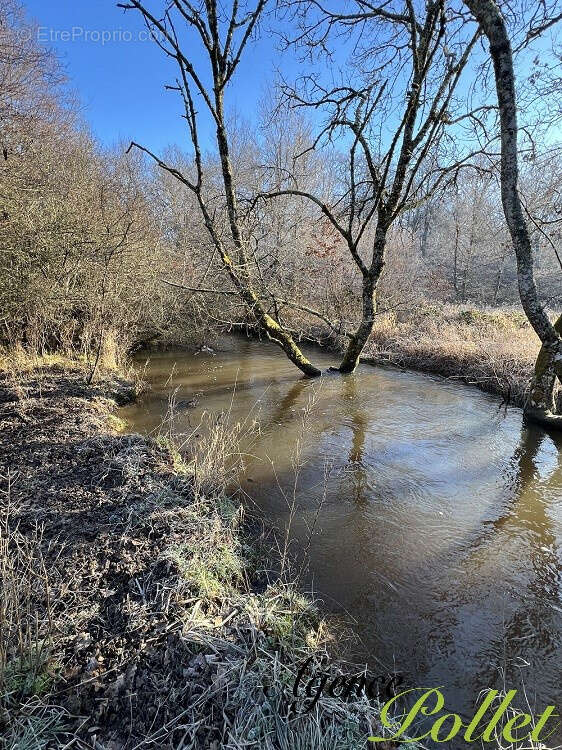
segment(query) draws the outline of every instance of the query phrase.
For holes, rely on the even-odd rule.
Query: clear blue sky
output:
[[[134,139],[158,151],[173,143],[189,145],[185,122],[180,118],[182,104],[176,93],[164,91],[164,83],[173,83],[175,75],[174,66],[151,40],[143,40],[145,27],[137,11],[126,12],[116,7],[116,0],[24,0],[29,16],[39,24],[39,40],[56,51],[67,73],[70,83],[82,101],[84,117],[102,143],[111,144],[120,139]],[[245,118],[252,120],[258,101],[274,77],[276,67],[281,65],[281,56],[276,43],[265,30],[257,45],[250,45],[238,71],[236,85],[232,90],[229,104]],[[212,147],[210,124],[203,122],[204,147]],[[283,63],[286,71],[296,71],[296,62],[287,56]],[[195,52],[196,61],[202,61],[202,53]]]
[[[185,122],[181,119],[182,104],[177,94],[163,90],[166,83],[173,83],[176,73],[174,66],[147,36],[145,27],[138,12],[118,9],[116,0],[22,0],[29,14],[39,25],[39,40],[56,51],[67,73],[71,87],[78,93],[83,106],[83,115],[97,137],[108,146],[119,140],[135,140],[159,153],[172,143],[190,148]],[[261,36],[256,44],[249,45],[237,71],[235,85],[229,88],[227,103],[248,121],[254,120],[258,102],[275,77],[275,69],[281,69],[288,80],[293,80],[303,72],[303,66],[289,53],[281,54],[277,40],[268,31],[267,18]],[[211,122],[208,118],[201,121],[203,148],[213,148],[214,142]],[[193,47],[188,51],[196,66],[207,64],[203,51]],[[345,52],[342,45],[338,64],[345,64]],[[527,66],[519,64],[519,76]],[[554,134],[560,138],[560,131],[557,127]]]

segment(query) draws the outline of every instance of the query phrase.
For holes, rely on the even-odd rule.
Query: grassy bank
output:
[[[2,589],[0,620],[0,747],[20,750],[47,747],[72,747],[114,750],[121,748],[364,748],[367,735],[381,732],[378,706],[364,696],[345,699],[323,696],[309,713],[290,717],[288,704],[298,665],[311,656],[317,666],[329,651],[331,632],[312,604],[291,585],[263,569],[263,550],[246,529],[242,506],[226,494],[224,484],[224,451],[217,451],[217,438],[183,461],[165,437],[157,440],[126,434],[114,408],[135,396],[129,383],[108,373],[91,386],[86,385],[84,367],[53,360],[7,368],[0,374],[1,412],[0,580]]]
[[[511,403],[521,406],[525,404],[536,358],[540,348],[538,339],[523,313],[515,309],[489,309],[458,305],[427,304],[418,308],[380,316],[364,353],[365,361],[398,366],[441,375],[467,383],[499,396]]]

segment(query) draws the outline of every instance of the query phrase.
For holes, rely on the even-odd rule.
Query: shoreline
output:
[[[124,434],[115,409],[136,396],[129,382],[108,373],[91,386],[85,384],[83,367],[55,366],[32,369],[17,379],[5,373],[0,375],[3,456],[1,562],[6,575],[1,678],[0,726],[13,746],[31,724],[45,743],[60,746],[79,737],[80,746],[108,750],[133,747],[150,737],[160,747],[173,747],[186,732],[192,738],[190,747],[261,747],[273,732],[283,732],[285,743],[302,736],[333,738],[333,747],[346,748],[349,736],[362,743],[379,721],[380,707],[359,696],[348,702],[323,695],[310,713],[282,723],[283,693],[291,689],[299,664],[310,657],[320,670],[335,638],[312,604],[290,582],[272,579],[264,570],[260,539],[249,538],[242,506],[228,497],[209,464],[206,476],[197,478],[191,465],[182,461],[167,440]],[[265,696],[264,683],[277,684],[281,689]],[[34,614],[24,625],[21,612]],[[250,723],[242,719],[245,711],[253,717]],[[15,636],[24,628],[23,644]]]
[[[404,313],[400,316],[381,315],[359,361],[367,366],[384,367],[437,376],[449,381],[457,381],[499,398],[503,404],[525,408],[540,342],[521,312],[515,309],[494,310],[462,305],[450,305],[428,306],[414,313]],[[333,365],[336,369],[343,350],[343,343],[332,338],[326,330],[319,328],[300,332],[295,341],[311,349],[334,355]],[[261,341],[260,333],[241,325],[223,335]],[[190,352],[195,348],[181,343],[148,346],[147,352],[174,349]],[[210,337],[200,343],[208,344]],[[295,367],[296,378],[300,374]]]
[[[433,304],[426,303],[412,309],[382,314],[377,317],[373,331],[360,358],[361,363],[373,366],[393,367],[438,376],[473,386],[486,393],[499,397],[507,405],[525,407],[537,357],[540,349],[540,342],[521,310],[517,308],[490,308],[451,303]],[[322,350],[341,356],[344,344],[330,336],[327,330],[320,328],[302,332],[299,342],[315,339],[326,343],[318,344]],[[556,320],[557,314],[551,310],[551,318]]]

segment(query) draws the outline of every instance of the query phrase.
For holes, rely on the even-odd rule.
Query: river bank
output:
[[[343,377],[333,372],[316,379],[303,378],[272,343],[230,336],[212,344],[213,351],[186,352],[180,349],[140,354],[135,364],[151,387],[138,402],[120,412],[135,431],[151,435],[166,418],[171,399],[174,403],[176,435],[201,433],[206,414],[227,416],[229,425],[257,423],[259,429],[239,435],[245,459],[240,479],[247,496],[246,502],[268,526],[290,534],[290,549],[298,563],[306,555],[305,590],[313,590],[325,611],[346,617],[357,639],[357,648],[346,650],[348,657],[386,671],[395,668],[404,674],[408,685],[445,685],[448,707],[470,717],[483,689],[508,687],[534,693],[537,712],[559,694],[560,654],[560,595],[556,587],[557,555],[562,532],[557,506],[562,488],[560,441],[525,421],[519,408],[501,405],[499,400],[459,381],[387,367],[360,366],[354,374]],[[305,350],[324,371],[334,362],[333,352]]]
[[[288,583],[267,572],[260,540],[249,536],[240,504],[226,494],[218,466],[207,453],[183,461],[166,440],[124,434],[115,408],[136,397],[130,382],[108,373],[88,387],[81,365],[57,364],[1,374],[2,470],[0,561],[2,576],[0,746],[5,747],[74,747],[110,750],[145,746],[199,748],[294,747],[360,748],[379,725],[380,708],[363,696],[348,702],[323,695],[312,711],[287,722],[283,693],[290,693],[299,663],[311,657],[316,664],[326,655],[331,635],[312,603]]]
[[[481,308],[468,305],[438,304],[427,304],[411,310],[406,309],[379,317],[363,354],[363,361],[374,364],[386,364],[439,375],[475,386],[484,391],[500,397],[507,403],[522,407],[526,402],[540,343],[523,312],[514,308]]]
[[[506,403],[521,407],[525,406],[537,356],[540,349],[540,342],[522,310],[515,307],[485,307],[468,304],[436,303],[421,301],[414,308],[404,305],[385,313],[377,314],[373,331],[360,358],[363,363],[378,366],[391,366],[436,375],[477,387],[483,391],[499,397]],[[335,337],[328,327],[318,321],[307,327],[300,318],[288,317],[299,342],[317,344],[326,352],[333,354],[333,366],[337,365],[346,345],[346,338]],[[233,329],[241,334],[252,335],[246,326]],[[559,313],[551,311],[550,318],[555,321]],[[314,350],[309,355],[314,364]]]

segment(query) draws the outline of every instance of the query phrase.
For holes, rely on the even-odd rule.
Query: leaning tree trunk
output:
[[[555,395],[556,381],[557,376],[553,365],[551,350],[543,345],[537,357],[531,391],[530,401],[526,409],[527,415],[535,421],[550,427],[562,428],[562,403],[559,396],[557,404]],[[562,314],[553,326],[558,334],[562,336]],[[544,404],[545,408],[538,407],[534,404]]]
[[[501,129],[501,192],[503,209],[516,254],[519,294],[526,315],[541,341],[542,346],[531,387],[531,392],[526,412],[530,418],[562,429],[562,415],[553,414],[555,378],[562,379],[562,340],[559,328],[551,323],[539,298],[534,276],[531,242],[518,191],[517,110],[512,50],[508,32],[501,12],[495,0],[464,0],[490,43],[490,54],[493,61]]]
[[[222,88],[216,88],[215,95],[217,118],[217,141],[220,158],[231,235],[238,255],[239,272],[235,271],[233,262],[224,251],[220,253],[224,265],[245,303],[254,316],[259,326],[269,339],[280,347],[289,359],[295,365],[308,377],[316,377],[321,375],[321,370],[314,366],[303,354],[290,334],[268,313],[254,289],[249,271],[249,264],[239,223],[237,200],[234,184],[233,170],[230,158],[228,139],[224,124],[223,99]],[[206,226],[211,226],[210,217]],[[215,232],[210,230],[213,237]]]

